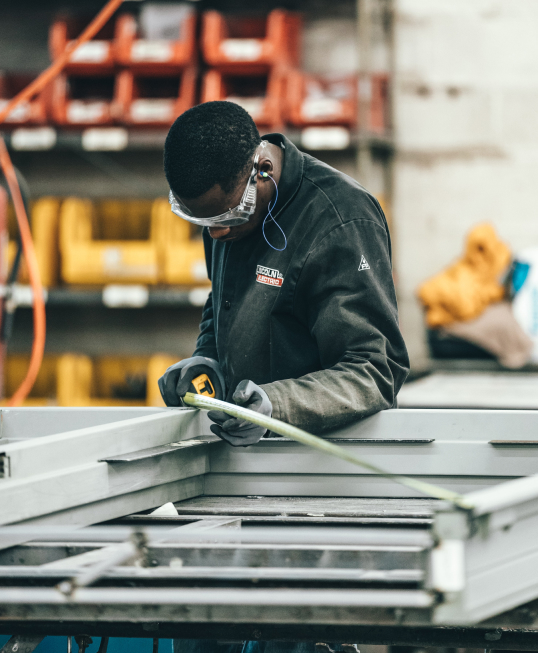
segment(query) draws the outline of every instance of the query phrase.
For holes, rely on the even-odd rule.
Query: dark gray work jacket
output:
[[[397,306],[391,268],[391,246],[386,220],[377,200],[354,180],[309,155],[301,153],[283,134],[271,134],[263,138],[282,147],[284,152],[278,202],[274,214],[289,240],[285,251],[276,251],[267,245],[260,229],[237,242],[223,243],[213,240],[204,229],[207,266],[213,289],[205,306],[195,353],[218,360],[226,378],[228,402],[240,380],[249,379],[262,386],[272,402],[274,417],[317,434],[340,427],[392,406],[409,370],[408,354],[398,324]],[[269,221],[266,226],[267,238],[277,247],[282,247],[283,239],[277,227]]]

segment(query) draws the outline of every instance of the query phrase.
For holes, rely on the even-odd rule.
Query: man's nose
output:
[[[210,227],[209,229],[209,233],[212,238],[217,240],[221,239],[226,236],[230,233],[230,227]]]

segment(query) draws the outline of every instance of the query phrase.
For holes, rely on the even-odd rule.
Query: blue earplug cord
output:
[[[273,177],[269,175],[265,172],[261,172],[260,175],[262,177],[271,179],[275,187],[276,193],[275,198],[272,204],[268,206],[268,212],[264,219],[262,226],[262,232],[265,240],[270,247],[276,251],[284,251],[287,246],[287,239],[285,234],[283,230],[277,222],[273,216],[272,212],[275,207],[278,200],[278,187]],[[284,238],[284,247],[280,249],[273,246],[269,241],[266,236],[265,231],[265,227],[267,220],[270,216],[271,219],[278,228],[282,234]]]

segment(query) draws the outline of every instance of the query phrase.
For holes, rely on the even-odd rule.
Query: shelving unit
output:
[[[63,126],[50,123],[42,125],[10,125],[3,131],[14,162],[26,177],[34,198],[46,195],[62,198],[72,195],[93,199],[153,199],[166,196],[167,190],[162,168],[161,154],[167,132],[167,127],[123,124],[76,126]],[[47,351],[52,354],[75,352],[95,357],[112,354],[139,355],[160,352],[180,358],[191,355],[208,286],[123,285],[110,284],[103,286],[61,286],[47,289],[46,298],[48,326]],[[282,129],[289,139],[301,149],[358,179],[379,197],[383,196],[390,216],[390,162],[394,150],[389,124],[383,133],[370,130],[368,121],[361,123],[361,130],[354,125],[296,126],[287,125]],[[355,24],[357,15],[367,13],[370,26],[377,20],[377,39],[384,28],[390,0],[367,0],[377,6],[377,13],[364,5],[364,0],[320,0],[316,3],[294,0],[285,8],[302,14],[307,35],[314,34],[326,17],[334,21],[334,34],[318,47],[330,47],[342,40],[342,28]],[[18,287],[19,298],[15,321],[15,331],[9,350],[14,353],[28,353],[32,337],[31,294],[23,285]],[[30,18],[34,39],[22,46],[42,53],[39,65],[34,62],[33,69],[47,66],[47,29],[60,5],[55,1],[38,18]],[[348,64],[358,58],[357,47],[350,42],[349,56],[339,57],[333,72],[357,74],[357,66]],[[101,5],[96,0],[87,0],[81,5],[70,1],[73,12],[95,13]],[[243,4],[228,0],[218,6],[219,12],[247,12]],[[313,39],[309,36],[303,49],[303,59],[315,61]],[[248,9],[247,13],[261,17],[275,7],[267,4]],[[8,11],[13,21],[31,0],[20,0],[20,9],[13,2]],[[15,60],[3,61],[0,55],[0,69],[15,70]],[[127,1],[124,6],[127,13],[135,14],[141,5]],[[379,70],[361,60],[364,71],[387,73],[388,69]],[[199,83],[208,66],[200,53]],[[134,72],[143,77],[150,69],[145,63]],[[126,48],[120,67],[131,65]],[[205,3],[192,7],[201,12],[213,7]],[[390,51],[390,33],[383,34],[386,49]],[[330,68],[308,72],[326,74]],[[338,70],[344,61],[347,70]],[[369,163],[364,168],[365,152]],[[6,47],[6,52],[14,51],[14,47]],[[370,39],[367,48],[375,46]]]
[[[52,288],[46,290],[44,294],[46,306],[58,308],[75,307],[94,307],[101,306],[109,308],[132,308],[136,309],[198,307],[203,306],[210,290],[207,286],[193,287],[169,287],[157,288],[133,284],[131,285],[110,285],[95,289]],[[32,293],[29,286],[20,285],[15,288],[15,296],[17,304],[21,309],[31,307]]]
[[[153,150],[162,151],[168,129],[128,129],[121,127],[113,127],[91,128],[83,130],[64,130],[51,127],[24,127],[5,133],[5,139],[8,146],[13,152],[29,152],[33,153],[64,150],[109,152],[122,151],[142,151]],[[349,130],[349,142],[343,148],[338,141],[331,148],[330,144],[318,148],[305,146],[303,130],[298,129],[283,129],[285,135],[296,145],[306,151],[349,151],[361,146],[389,153],[394,149],[391,134],[382,134],[365,131]],[[320,126],[319,130],[328,129]]]

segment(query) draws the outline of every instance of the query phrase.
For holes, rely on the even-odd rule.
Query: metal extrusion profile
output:
[[[1,411],[2,435],[0,442],[0,456],[3,461],[4,476],[0,481],[0,524],[21,523],[67,523],[83,526],[200,494],[203,490],[203,477],[208,470],[207,443],[217,439],[210,433],[206,416],[192,409],[159,410],[147,409],[81,409],[79,413],[72,409],[9,409]],[[142,457],[127,464],[101,461],[107,457],[121,457],[134,451],[167,445],[167,455]],[[184,447],[183,442],[205,435],[204,446]],[[0,548],[22,541],[0,536]],[[55,422],[58,430],[51,433]],[[95,425],[83,427],[88,421]]]
[[[153,623],[170,636],[192,636],[194,624],[223,638],[271,631],[295,639],[330,627],[346,641],[363,641],[366,625],[377,643],[414,640],[410,632],[424,632],[424,642],[439,639],[439,626],[471,645],[496,641],[510,628],[511,648],[538,649],[538,615],[523,605],[538,598],[538,476],[534,476],[538,449],[528,444],[537,439],[538,411],[387,411],[330,436],[342,446],[380,467],[423,478],[460,494],[472,509],[464,510],[446,501],[419,500],[413,491],[378,478],[342,460],[329,459],[294,442],[273,438],[246,449],[234,449],[210,436],[206,416],[193,410],[130,412],[57,411],[58,432],[46,410],[11,409],[3,415],[0,442],[4,473],[0,486],[0,599],[2,623],[23,633],[59,632],[59,621],[82,632],[140,634]],[[126,516],[168,502],[175,501],[178,517]],[[79,528],[120,517],[119,523]]]
[[[439,539],[439,543],[432,556],[432,577],[435,588],[446,593],[445,600],[436,611],[435,620],[439,623],[457,624],[475,623],[538,598],[538,491],[538,475],[505,483],[467,495],[467,500],[475,505],[474,511],[466,515],[454,510],[438,511],[435,518],[434,533]]]

